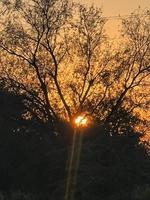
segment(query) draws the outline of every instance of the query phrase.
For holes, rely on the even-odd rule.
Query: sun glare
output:
[[[86,125],[88,121],[87,117],[83,116],[78,116],[75,120],[76,127],[77,125],[78,127],[81,126],[86,126]]]

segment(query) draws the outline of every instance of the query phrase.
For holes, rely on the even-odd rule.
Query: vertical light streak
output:
[[[64,200],[74,200],[74,195],[76,187],[77,177],[78,170],[79,166],[80,158],[82,143],[83,134],[80,132],[79,134],[79,129],[75,129],[74,132],[72,146],[71,150],[71,154],[69,162],[68,174],[67,179],[66,187],[65,196]],[[78,135],[77,133],[78,132]]]

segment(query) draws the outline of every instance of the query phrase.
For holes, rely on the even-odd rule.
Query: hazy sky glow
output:
[[[116,16],[122,15],[120,16],[128,15],[135,10],[140,6],[143,9],[150,9],[150,0],[74,0],[77,2],[83,3],[87,5],[91,5],[92,3],[97,6],[102,8],[103,12],[103,15],[107,17]],[[118,36],[118,32],[120,23],[120,20],[116,19],[109,19],[108,23],[107,21],[107,26],[106,26],[110,36],[114,38],[114,37]]]
[[[150,0],[74,0],[81,3],[84,3],[90,5],[92,3],[103,8],[104,15],[107,16],[121,15],[125,15],[129,14],[133,11],[140,6],[143,8],[150,8]]]

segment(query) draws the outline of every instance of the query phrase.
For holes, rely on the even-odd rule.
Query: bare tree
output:
[[[150,20],[150,16],[148,11],[141,12],[141,10],[138,10],[132,14],[129,18],[123,20],[123,27],[122,31],[124,38],[124,43],[122,40],[122,47],[116,54],[114,58],[113,65],[115,65],[114,70],[114,83],[111,89],[112,97],[109,99],[112,99],[109,110],[106,116],[106,122],[111,122],[115,115],[119,115],[119,110],[121,109],[126,110],[126,112],[133,115],[138,117],[142,121],[137,121],[138,125],[136,127],[138,131],[147,132],[149,129],[149,120],[150,98],[149,94],[150,82],[149,80],[150,76],[150,67],[149,63],[150,57]],[[117,126],[117,119],[116,124]]]
[[[1,49],[27,63],[29,67],[34,68],[33,72],[37,78],[39,86],[43,96],[46,107],[48,118],[52,115],[57,119],[59,109],[54,108],[55,102],[60,100],[63,106],[63,115],[66,113],[67,118],[71,120],[72,116],[75,112],[82,111],[87,97],[96,77],[96,73],[89,78],[89,76],[95,69],[93,69],[94,60],[96,60],[96,52],[98,52],[103,39],[103,32],[104,20],[101,15],[101,11],[92,7],[88,9],[82,6],[77,6],[73,7],[77,10],[78,19],[76,20],[72,17],[72,22],[68,22],[71,17],[71,9],[69,3],[66,1],[60,2],[59,0],[51,1],[39,1],[33,0],[27,5],[22,1],[17,8],[12,6],[14,10],[10,12],[13,17],[7,19],[7,21],[1,33]],[[81,77],[82,85],[76,94],[79,100],[78,105],[75,109],[71,107],[71,101],[75,101],[75,97],[67,102],[68,95],[64,89],[63,91],[64,86],[60,84],[60,71],[64,74],[61,70],[65,71],[65,64],[67,59],[70,59],[70,54],[73,60],[74,58],[73,52],[68,48],[73,44],[76,52],[79,51],[79,57],[83,57],[83,63],[84,73]],[[74,86],[70,84],[70,88],[77,91]],[[66,29],[71,34],[70,37],[67,36]],[[72,35],[77,39],[69,41],[73,36]],[[75,32],[78,35],[74,35]],[[55,101],[52,101],[53,97]]]
[[[33,68],[38,81],[39,87],[42,93],[45,103],[47,115],[48,118],[53,117],[57,118],[56,112],[52,106],[49,97],[50,92],[46,79],[49,79],[54,82],[57,91],[60,98],[69,117],[71,116],[70,110],[68,106],[62,93],[61,88],[58,81],[58,71],[59,65],[66,53],[66,47],[62,40],[61,32],[70,14],[70,10],[69,5],[67,1],[62,2],[58,0],[52,1],[39,1],[34,0],[27,3],[21,1],[16,10],[16,2],[12,2],[12,9],[15,9],[11,13],[11,18],[7,19],[5,26],[1,33],[1,48],[10,54],[15,56],[21,60],[25,61],[28,66]]]
[[[65,118],[71,120],[75,114],[85,112],[95,116],[100,120],[108,121],[121,107],[131,113],[137,108],[144,106],[148,108],[149,104],[149,99],[147,92],[149,85],[150,68],[149,63],[150,48],[149,41],[150,34],[149,23],[149,12],[140,13],[138,10],[128,18],[123,20],[123,28],[124,40],[119,49],[114,50],[108,41],[104,31],[105,19],[103,18],[101,10],[93,7],[87,8],[84,6],[71,4],[67,1],[53,0],[32,0],[27,4],[23,1],[13,2],[9,8],[11,7],[11,18],[7,16],[0,38],[0,48],[9,54],[6,64],[10,67],[7,68],[20,69],[15,78],[13,71],[9,74],[7,69],[7,77],[12,82],[20,86],[21,90],[34,95],[36,100],[40,101],[40,106],[44,111],[45,121],[52,117],[56,119],[61,118]],[[15,55],[14,62],[10,65],[8,61]],[[23,74],[21,79],[19,80],[20,75]],[[26,73],[28,77],[24,78]]]

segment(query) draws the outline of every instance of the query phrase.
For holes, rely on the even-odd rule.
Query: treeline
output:
[[[35,119],[24,119],[23,115],[26,111],[26,107],[24,104],[26,97],[23,95],[19,95],[15,92],[2,88],[1,87],[0,94],[0,156],[1,160],[0,171],[0,189],[3,195],[4,199],[38,199],[56,199],[60,200],[63,199],[67,175],[67,163],[71,141],[71,128],[65,122],[61,122],[51,128],[51,131],[42,121],[41,123]],[[127,199],[136,200],[148,200],[150,191],[150,174],[149,170],[150,164],[150,159],[143,144],[139,143],[142,134],[135,132],[129,124],[136,122],[135,117],[131,116],[121,109],[118,116],[115,113],[114,123],[119,116],[122,120],[117,128],[112,126],[113,120],[111,124],[103,125],[103,123],[95,125],[89,129],[85,131],[84,139],[82,148],[75,199],[94,200],[100,199],[123,200]],[[116,130],[124,130],[120,135]],[[112,130],[116,133],[111,136]]]

